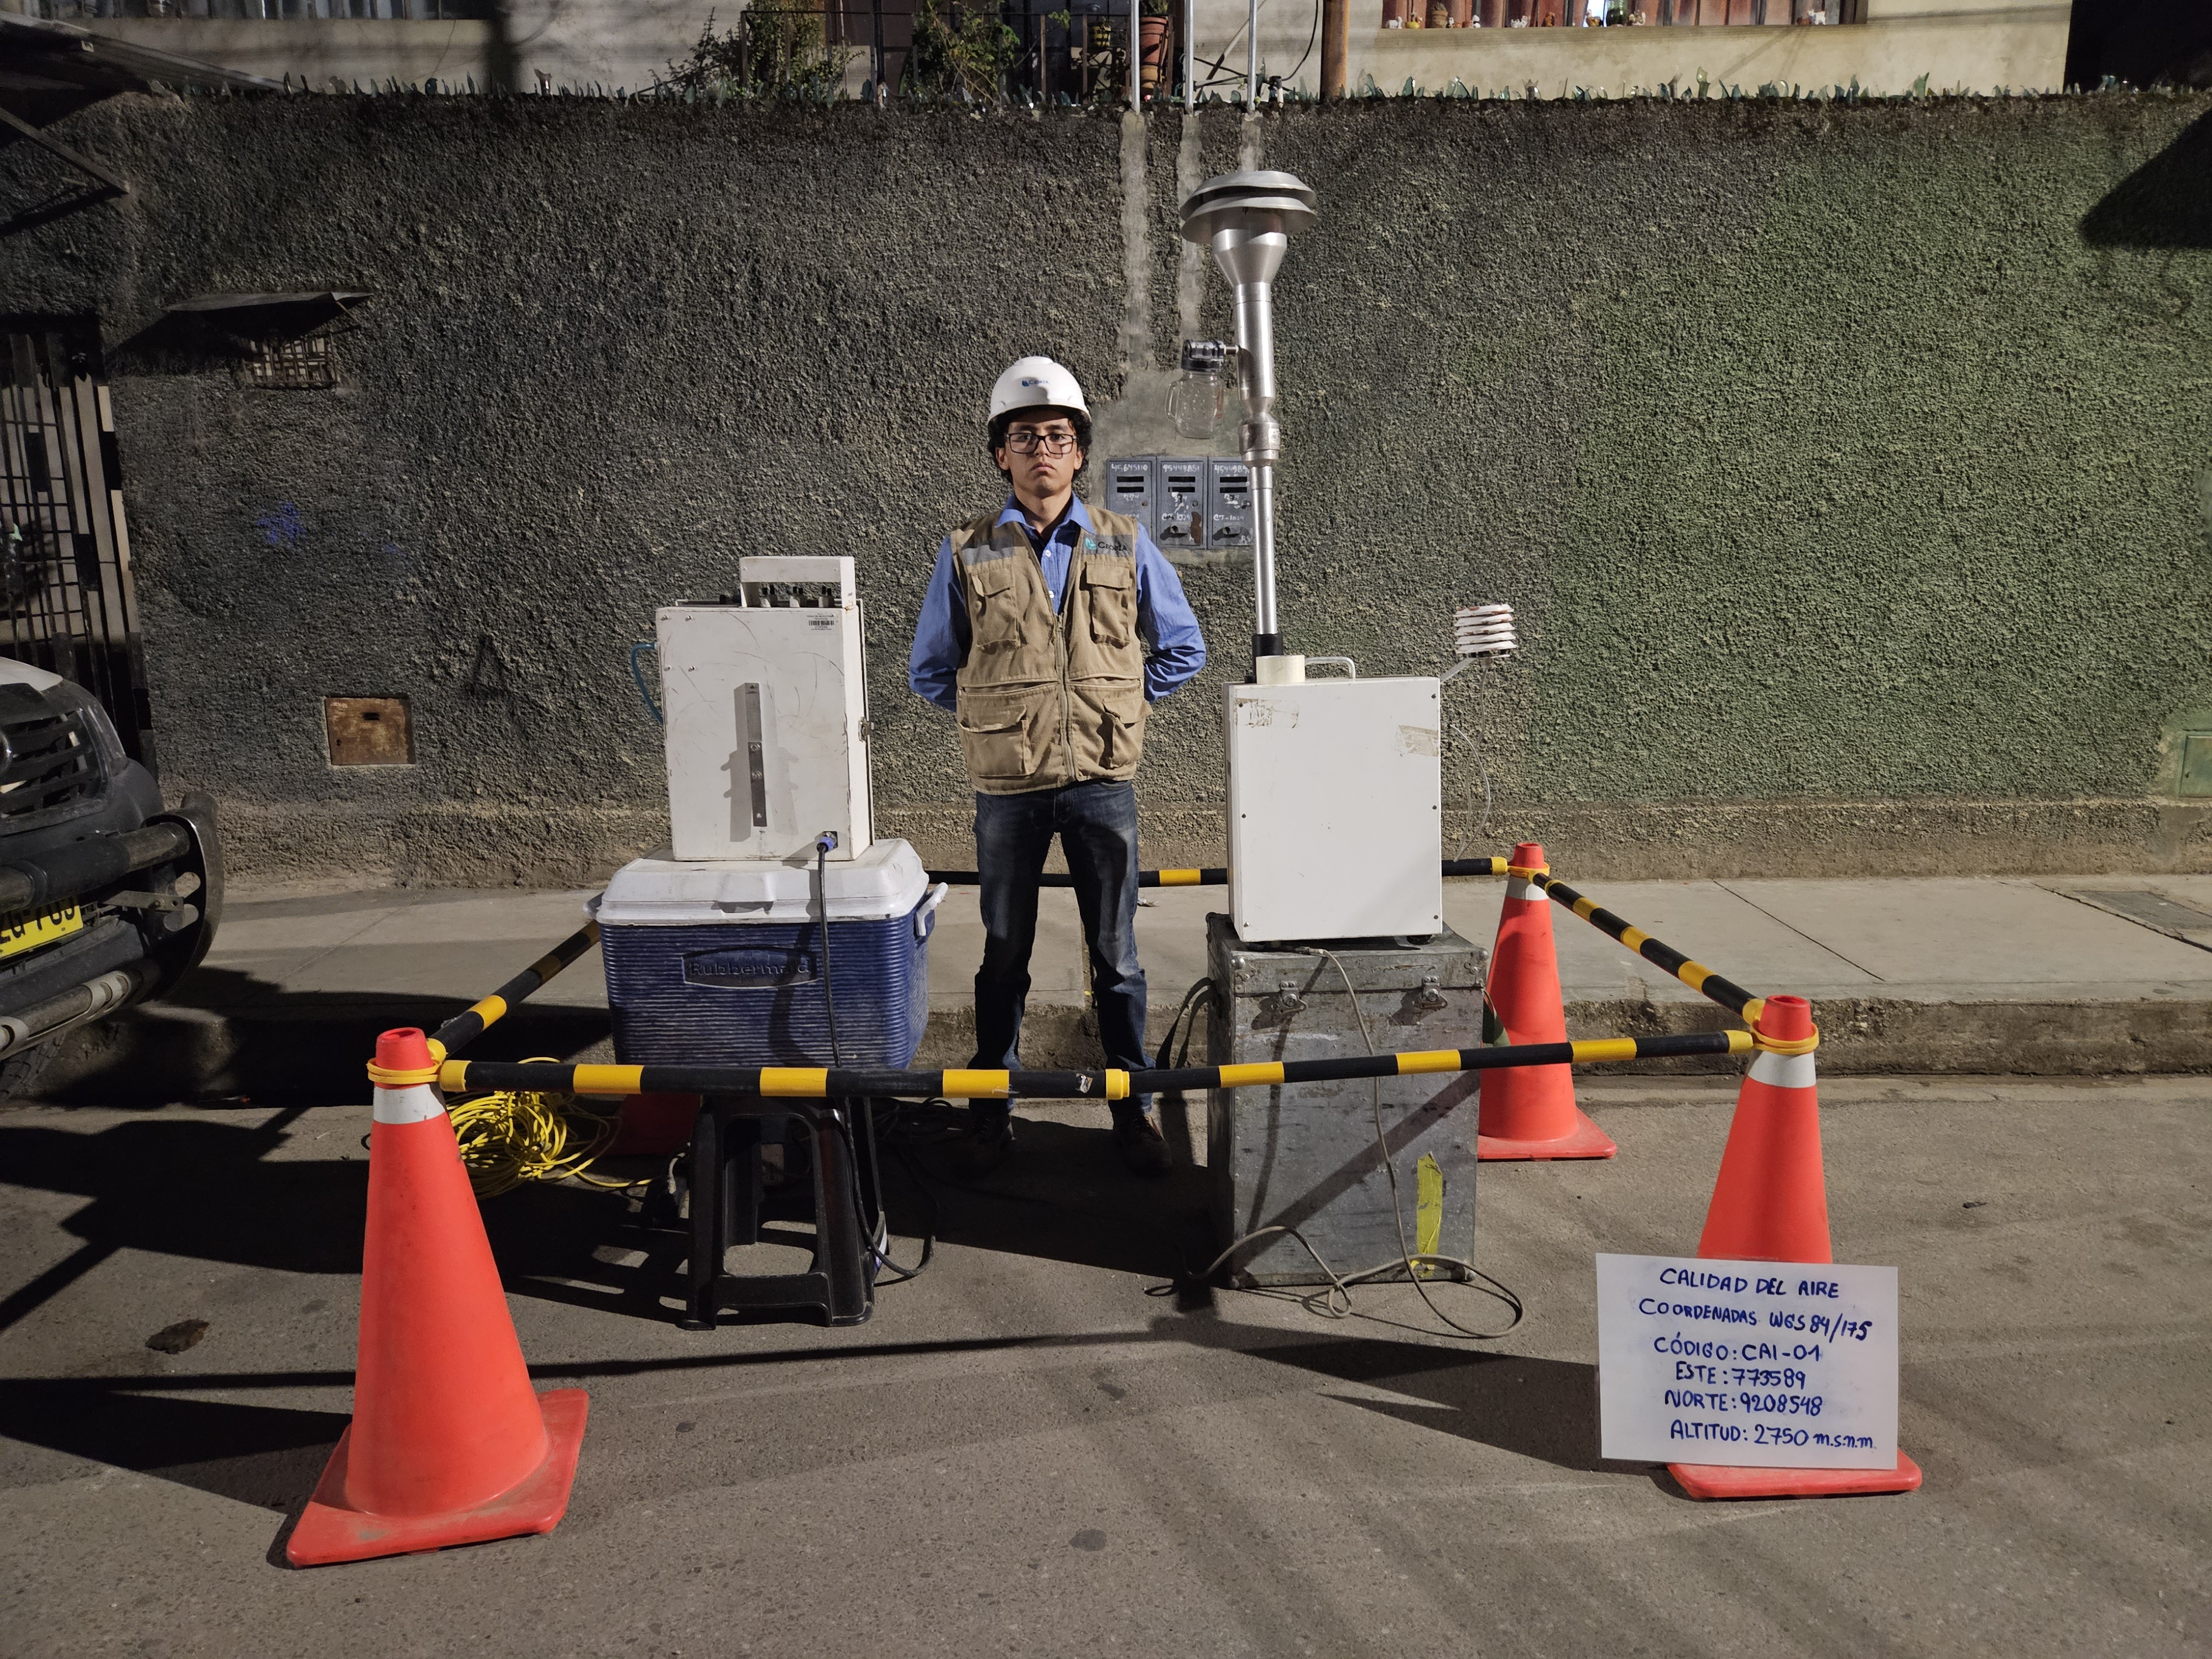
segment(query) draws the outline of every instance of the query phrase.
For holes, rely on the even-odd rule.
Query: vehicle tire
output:
[[[32,1101],[38,1098],[37,1091],[53,1059],[54,1044],[50,1041],[0,1060],[0,1101]]]

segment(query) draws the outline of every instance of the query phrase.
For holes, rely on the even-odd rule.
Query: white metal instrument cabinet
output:
[[[1440,692],[1434,677],[1349,680],[1329,678],[1275,685],[1239,684],[1227,688],[1228,811],[1232,913],[1238,938],[1251,942],[1435,935],[1442,931]]]
[[[674,860],[690,861],[810,856],[814,838],[825,829],[839,834],[833,860],[851,860],[867,849],[873,836],[862,620],[849,556],[741,559],[739,603],[690,604],[661,608],[656,614]]]

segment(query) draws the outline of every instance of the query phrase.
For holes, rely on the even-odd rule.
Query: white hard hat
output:
[[[1081,386],[1071,372],[1055,361],[1043,356],[1028,356],[1017,361],[997,379],[991,395],[990,416],[993,420],[1010,411],[1036,406],[1059,407],[1090,415]]]

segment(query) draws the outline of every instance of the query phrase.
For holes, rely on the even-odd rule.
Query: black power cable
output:
[[[817,898],[819,906],[822,973],[833,1066],[842,1068],[830,963],[830,925],[826,880],[826,854],[838,844],[838,835],[833,830],[824,830],[816,837],[817,855]]]
[[[1219,84],[1242,82],[1247,78],[1244,73],[1228,71],[1225,67],[1226,52],[1234,47],[1237,40],[1244,31],[1241,26],[1218,58],[1210,60],[1194,51],[1193,58],[1214,71],[1217,78],[1210,77],[1191,92],[1194,105],[1195,91]],[[1310,58],[1316,40],[1322,15],[1322,0],[1316,0],[1308,45],[1297,63],[1286,75],[1267,76],[1267,81],[1278,89],[1286,82],[1295,78]]]
[[[852,1190],[856,1219],[880,1270],[886,1267],[899,1276],[878,1284],[897,1284],[916,1278],[931,1262],[937,1225],[936,1200],[902,1152],[900,1158],[931,1202],[933,1218],[929,1232],[923,1237],[921,1257],[911,1268],[894,1261],[889,1255],[888,1220],[883,1202],[878,1159],[872,1155],[866,1162],[868,1176],[875,1188],[876,1218],[872,1224],[858,1181],[861,1163],[850,1108],[832,1115],[854,1175]],[[833,1066],[843,1068],[832,980],[826,875],[827,854],[839,843],[836,831],[825,830],[817,836],[816,895],[820,909],[821,969]],[[863,1099],[857,1109],[868,1113],[867,1130],[872,1153],[878,1146],[872,1108]]]

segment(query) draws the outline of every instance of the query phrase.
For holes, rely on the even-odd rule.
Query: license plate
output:
[[[82,930],[86,924],[79,905],[72,904],[38,915],[17,914],[0,918],[0,959],[32,951]]]

